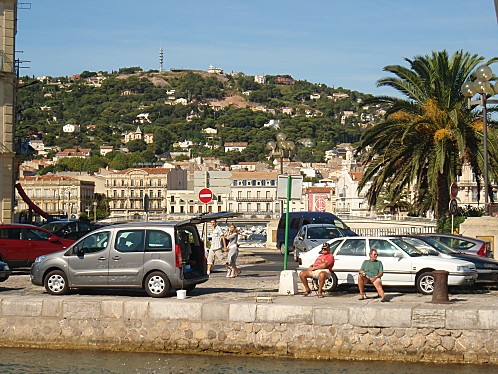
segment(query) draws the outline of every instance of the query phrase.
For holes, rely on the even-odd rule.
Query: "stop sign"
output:
[[[201,202],[206,204],[212,201],[213,196],[212,191],[208,188],[204,188],[200,190],[198,195],[199,197],[200,202]]]

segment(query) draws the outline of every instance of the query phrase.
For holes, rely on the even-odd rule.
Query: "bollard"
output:
[[[449,303],[448,290],[448,276],[449,272],[442,270],[436,270],[432,272],[434,280],[434,286],[432,298],[432,303]]]

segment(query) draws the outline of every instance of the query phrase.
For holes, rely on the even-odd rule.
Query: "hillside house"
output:
[[[225,152],[234,151],[242,152],[248,145],[248,143],[246,142],[225,142],[224,144]]]
[[[81,131],[80,130],[80,125],[67,124],[63,126],[63,132],[68,133],[72,133]]]

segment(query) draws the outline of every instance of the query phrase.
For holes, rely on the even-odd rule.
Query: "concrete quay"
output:
[[[359,300],[355,289],[335,292],[322,299],[312,296],[293,295],[289,296],[278,295],[279,272],[253,272],[250,267],[243,267],[241,277],[226,279],[223,272],[215,272],[209,281],[195,289],[187,299],[179,300],[173,296],[163,299],[153,299],[138,291],[81,290],[62,297],[47,295],[42,288],[29,284],[29,275],[16,275],[0,285],[0,345],[14,347],[40,347],[74,349],[85,349],[277,356],[302,358],[376,360],[461,363],[481,363],[498,364],[498,300],[496,291],[476,293],[451,293],[449,304],[430,304],[432,297],[414,293],[388,289],[389,303],[380,303],[378,299]],[[256,302],[256,296],[270,296],[271,302]]]

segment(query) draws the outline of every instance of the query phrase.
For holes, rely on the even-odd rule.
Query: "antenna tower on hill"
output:
[[[159,70],[161,72],[163,72],[163,49],[164,48],[160,47],[159,54],[159,63],[160,65]]]

